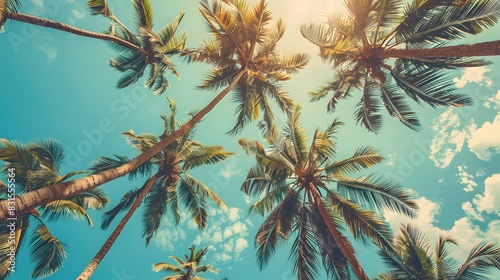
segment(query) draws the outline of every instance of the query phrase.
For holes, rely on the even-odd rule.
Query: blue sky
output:
[[[483,240],[500,241],[500,171],[499,167],[500,139],[500,59],[491,57],[492,65],[450,72],[450,76],[459,88],[474,98],[475,105],[467,108],[433,108],[411,104],[422,122],[423,130],[415,133],[386,115],[382,131],[375,135],[356,125],[352,116],[357,99],[341,102],[336,114],[326,114],[325,102],[309,103],[307,92],[325,84],[332,75],[330,68],[317,57],[317,49],[300,35],[298,27],[303,23],[324,21],[324,10],[341,6],[335,1],[323,6],[320,0],[309,1],[306,7],[301,0],[275,0],[268,4],[275,18],[281,17],[287,25],[287,32],[280,44],[280,50],[308,52],[312,57],[308,66],[282,87],[303,107],[303,126],[312,134],[316,127],[324,127],[337,116],[346,124],[338,135],[338,158],[350,157],[359,146],[368,145],[377,147],[388,160],[371,171],[397,180],[413,190],[420,204],[421,213],[413,222],[425,231],[430,240],[436,240],[439,232],[451,233],[460,242],[453,254],[461,260],[475,243]],[[138,133],[149,132],[159,135],[162,131],[160,115],[168,112],[168,97],[174,99],[179,107],[179,119],[183,118],[183,113],[202,108],[215,96],[214,92],[196,91],[195,86],[201,82],[209,67],[199,64],[187,64],[182,59],[172,58],[181,76],[180,81],[168,74],[171,88],[161,96],[155,96],[142,86],[142,81],[123,90],[114,88],[120,75],[106,64],[115,54],[105,42],[16,22],[8,22],[0,41],[2,68],[0,79],[3,118],[0,122],[0,137],[25,142],[37,139],[54,138],[65,144],[67,156],[63,171],[88,169],[90,163],[100,155],[136,155],[119,133],[131,129]],[[210,279],[250,279],[292,279],[291,266],[287,260],[290,243],[281,246],[265,270],[259,272],[256,261],[253,238],[263,218],[248,213],[249,200],[238,190],[253,160],[236,144],[239,137],[256,138],[259,131],[252,124],[239,135],[231,137],[224,133],[232,128],[235,106],[227,98],[197,127],[196,139],[207,145],[224,145],[225,149],[238,153],[224,163],[193,171],[193,175],[216,191],[231,208],[227,212],[213,209],[207,229],[200,233],[186,217],[177,227],[167,220],[147,249],[141,236],[142,226],[140,211],[131,220],[92,278],[121,280],[160,279],[167,275],[150,271],[152,263],[168,261],[168,255],[182,255],[189,245],[211,246],[206,261],[219,269],[220,274]],[[67,220],[49,224],[50,231],[68,245],[68,258],[62,270],[47,279],[75,279],[102,245],[116,224],[104,232],[97,226],[91,229],[82,221]],[[25,0],[23,12],[45,17],[94,31],[107,30],[109,21],[100,17],[92,17],[82,1],[42,0]],[[154,1],[156,28],[172,20],[182,9],[186,14],[180,28],[188,33],[187,47],[195,47],[207,36],[196,1]],[[372,277],[381,269],[374,247],[357,244],[356,248],[362,264]],[[142,185],[142,180],[132,181],[122,178],[105,185],[113,206],[127,190]],[[113,11],[126,25],[133,26],[132,5],[126,1],[108,1]],[[18,256],[19,270],[9,279],[28,279],[34,267],[30,260],[26,245]],[[498,25],[478,36],[465,38],[461,43],[497,40],[500,29]],[[386,212],[385,217],[395,230],[408,219]],[[99,226],[101,212],[89,211],[95,224]]]

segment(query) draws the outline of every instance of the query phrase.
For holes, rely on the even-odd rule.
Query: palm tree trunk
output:
[[[19,13],[7,13],[6,18],[35,25],[46,27],[75,34],[80,36],[98,39],[109,41],[116,43],[133,50],[143,53],[145,55],[149,54],[145,50],[138,46],[120,38],[112,35],[93,32],[81,29],[62,23],[30,15],[23,14]]]
[[[341,233],[337,228],[333,222],[330,215],[327,210],[317,189],[312,183],[309,183],[309,189],[313,196],[316,205],[323,220],[327,226],[331,234],[335,241],[339,246],[342,252],[347,259],[353,270],[355,274],[359,280],[370,280],[366,274],[360,264],[354,253],[354,250],[347,250],[346,248],[350,247],[345,241]]]
[[[243,69],[236,75],[235,79],[206,106],[185,124],[171,134],[165,137],[159,142],[146,151],[141,154],[128,163],[123,165],[100,173],[94,174],[74,180],[57,184],[39,189],[16,197],[15,201],[16,209],[12,216],[9,213],[7,200],[0,202],[0,223],[7,222],[7,217],[16,216],[26,213],[39,206],[44,205],[52,201],[63,199],[94,189],[103,184],[127,174],[157,154],[175,140],[190,130],[207,114],[229,93],[246,71]]]
[[[99,264],[103,259],[111,248],[122,231],[127,223],[135,212],[142,201],[151,188],[154,184],[161,176],[161,174],[157,173],[146,181],[143,189],[138,196],[131,206],[127,213],[122,219],[117,226],[113,232],[103,245],[97,254],[80,275],[76,280],[86,280],[90,278],[97,268]]]
[[[495,41],[467,45],[463,45],[444,47],[425,49],[393,49],[383,50],[375,54],[375,58],[433,58],[446,57],[467,57],[500,55],[500,40]]]

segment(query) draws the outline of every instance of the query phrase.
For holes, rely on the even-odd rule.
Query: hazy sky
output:
[[[355,124],[352,115],[359,96],[340,103],[336,114],[326,114],[325,102],[309,103],[307,92],[325,84],[332,75],[331,68],[317,57],[317,49],[300,35],[299,24],[315,21],[322,23],[326,9],[342,9],[339,3],[327,3],[323,6],[321,1],[293,1],[274,0],[268,5],[276,18],[282,17],[287,26],[287,32],[280,45],[281,50],[308,52],[312,58],[308,66],[282,87],[304,108],[302,122],[310,134],[318,127],[325,128],[333,118],[338,117],[346,124],[338,135],[338,158],[350,157],[359,146],[369,145],[377,147],[388,160],[371,171],[399,181],[414,191],[421,208],[420,216],[412,222],[422,228],[431,240],[436,240],[439,232],[450,232],[460,244],[453,253],[460,258],[476,243],[485,239],[500,242],[500,171],[499,167],[500,139],[500,60],[492,57],[493,65],[450,72],[450,77],[463,92],[473,97],[475,105],[467,108],[432,108],[412,103],[422,122],[423,130],[417,133],[384,114],[384,128],[376,135]],[[184,119],[184,113],[201,108],[215,96],[215,92],[202,92],[195,89],[209,68],[201,64],[189,64],[178,58],[173,58],[181,76],[180,80],[167,74],[172,87],[160,97],[143,88],[143,81],[122,90],[114,89],[120,74],[109,67],[108,62],[115,54],[105,42],[11,21],[0,36],[1,71],[0,80],[3,118],[0,122],[0,137],[25,142],[37,139],[55,138],[64,144],[67,156],[63,171],[87,169],[91,161],[99,156],[126,155],[132,158],[135,154],[119,133],[131,129],[138,133],[149,132],[159,135],[162,131],[161,114],[168,113],[167,97],[174,99],[179,107],[178,119]],[[263,219],[247,212],[250,200],[238,190],[254,160],[236,145],[239,137],[256,138],[258,131],[253,123],[235,138],[224,134],[234,126],[234,106],[228,97],[197,127],[196,139],[207,145],[220,145],[237,154],[222,164],[192,171],[193,175],[216,191],[230,207],[228,212],[213,209],[207,230],[199,232],[185,216],[178,227],[167,219],[147,249],[142,234],[141,210],[136,213],[92,278],[105,280],[160,279],[167,274],[151,272],[151,264],[168,260],[169,255],[181,256],[192,243],[200,247],[211,246],[205,262],[215,265],[221,274],[209,279],[221,279],[225,276],[237,280],[264,279],[292,279],[291,264],[287,261],[290,244],[281,246],[265,270],[259,272],[255,259],[254,236]],[[100,229],[101,212],[89,211],[97,227],[89,228],[84,221],[67,220],[48,224],[53,234],[68,245],[69,255],[63,269],[47,279],[75,279],[102,245],[116,224],[105,232]],[[92,17],[82,1],[44,0],[25,0],[22,12],[38,15],[94,31],[102,31],[108,29],[109,21],[100,17]],[[188,32],[187,47],[196,47],[207,35],[196,1],[153,1],[156,28],[170,21],[182,10],[186,15],[179,28]],[[354,242],[362,264],[372,277],[382,269],[374,246],[365,246]],[[105,185],[114,206],[126,191],[143,184],[143,180],[132,181],[122,178]],[[109,4],[117,17],[131,28],[134,22],[131,2],[110,0]],[[18,257],[18,271],[9,279],[28,279],[34,267],[25,245]],[[466,38],[463,43],[497,40],[500,27],[496,27],[479,36]],[[403,217],[393,214],[386,214],[387,219],[396,231]],[[284,115],[277,113],[279,120]]]

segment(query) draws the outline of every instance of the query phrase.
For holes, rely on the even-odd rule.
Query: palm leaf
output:
[[[208,208],[208,204],[206,200],[199,192],[199,187],[196,183],[196,181],[191,180],[187,180],[182,177],[178,186],[178,194],[181,200],[187,209],[188,214],[192,216],[195,222],[199,229],[203,229],[206,228],[208,221],[208,214],[207,210]]]
[[[165,271],[163,272],[176,273],[183,273],[182,269],[179,268],[179,267],[166,263],[156,263],[152,265],[152,269],[154,272]]]
[[[150,28],[154,27],[153,26],[153,10],[151,4],[149,0],[133,0],[133,2],[136,14],[137,20],[139,26],[146,26]]]
[[[146,237],[146,246],[148,246],[151,239],[158,230],[160,228],[162,219],[167,211],[167,204],[169,197],[168,191],[171,187],[175,188],[176,185],[170,186],[172,185],[166,186],[162,182],[155,185],[149,192],[147,196],[144,200],[143,222],[144,226],[143,237]]]
[[[292,144],[295,152],[294,157],[300,167],[304,164],[307,159],[308,152],[307,143],[307,134],[305,130],[300,126],[299,117],[300,119],[300,107],[296,106],[294,110],[288,116],[287,124],[284,128],[285,136]]]
[[[104,230],[106,230],[117,214],[130,208],[130,207],[137,198],[141,192],[143,188],[136,188],[129,191],[123,196],[118,204],[110,210],[104,213],[102,218],[101,227]]]
[[[188,154],[181,154],[178,160],[183,162],[183,169],[187,171],[187,170],[198,167],[204,165],[217,164],[218,162],[225,161],[229,156],[235,153],[227,152],[225,151],[222,146],[201,146],[196,149]]]
[[[375,92],[374,92],[377,87],[377,83],[371,81],[365,78],[365,82],[361,101],[357,105],[358,109],[356,111],[354,116],[357,123],[362,123],[362,125],[370,131],[377,133],[380,129],[382,124],[382,120],[381,115],[377,114],[379,110],[380,106],[380,101],[375,98]]]
[[[228,209],[226,205],[223,201],[218,195],[205,185],[193,177],[186,173],[184,173],[184,176],[183,181],[194,188],[195,188],[196,192],[203,198],[208,198],[214,202],[215,202],[217,206],[224,210]]]
[[[103,16],[108,17],[112,15],[112,13],[109,8],[107,4],[106,0],[87,0],[86,2],[87,6],[92,12],[93,15],[98,15],[102,14]]]
[[[279,240],[282,239],[286,240],[289,236],[296,219],[302,206],[300,195],[292,189],[287,194],[283,200],[268,217],[263,223],[256,234],[255,241],[257,248],[257,261],[260,269],[263,269],[268,263],[270,258],[274,253],[276,247]]]
[[[397,183],[392,181],[385,180],[381,178],[375,178],[371,176],[364,177],[357,179],[349,179],[345,178],[338,180],[338,191],[341,196],[358,204],[380,211],[384,207],[396,212],[404,214],[410,217],[415,217],[418,206],[412,199],[410,193]]]
[[[31,258],[37,264],[31,277],[42,279],[54,273],[62,267],[64,261],[66,260],[67,254],[65,249],[66,245],[53,236],[45,225],[41,224],[32,232],[33,235],[31,241]]]
[[[385,158],[378,154],[378,152],[375,148],[367,146],[368,147],[364,147],[358,148],[352,157],[331,163],[325,167],[325,172],[331,176],[336,177],[340,176],[341,177],[346,176],[352,173],[363,171],[365,169],[373,166],[382,162]]]
[[[83,207],[72,201],[68,200],[56,200],[46,204],[42,207],[41,216],[48,219],[49,222],[55,221],[61,218],[64,219],[71,217],[76,220],[86,220],[90,227],[94,227],[92,221],[90,217]]]
[[[311,213],[307,207],[301,207],[300,218],[299,218],[293,231],[297,231],[297,236],[292,246],[289,259],[293,261],[293,273],[297,275],[297,280],[303,280],[316,279],[319,269],[319,256],[317,240],[318,238],[311,220]]]
[[[397,117],[400,121],[402,123],[408,127],[416,131],[420,130],[421,126],[419,121],[415,113],[409,107],[405,102],[403,97],[398,91],[397,87],[394,84],[386,83],[380,86],[380,91],[384,106],[391,116]]]
[[[474,279],[483,279],[490,278],[487,276],[491,275],[491,269],[495,269],[500,270],[500,246],[492,243],[483,242],[474,246],[471,250],[465,262],[459,269],[456,275],[455,274],[455,279],[471,280]]]

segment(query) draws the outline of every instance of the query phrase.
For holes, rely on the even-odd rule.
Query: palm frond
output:
[[[455,274],[455,279],[471,280],[474,279],[483,279],[490,278],[487,276],[492,275],[491,269],[495,269],[500,270],[500,246],[496,244],[484,242],[481,242],[473,247],[470,252],[465,262],[459,269],[456,275]],[[498,272],[495,274],[498,275]]]
[[[395,80],[398,86],[402,88],[411,98],[418,102],[423,101],[434,107],[438,105],[445,106],[464,106],[472,104],[471,98],[463,95],[455,93],[456,87],[455,89],[454,83],[449,80],[442,70],[433,68],[428,68],[418,71],[415,67],[411,65],[405,69],[404,62],[397,60],[394,67],[391,71],[392,76]]]
[[[228,209],[227,208],[226,204],[224,202],[218,195],[205,185],[193,177],[186,173],[184,173],[184,176],[183,181],[194,188],[195,188],[196,192],[203,198],[208,198],[214,202],[215,202],[217,206],[224,210]]]
[[[229,156],[235,154],[230,152],[225,151],[222,146],[201,146],[187,154],[183,155],[180,155],[179,161],[183,162],[183,169],[187,171],[187,170],[198,167],[204,165],[216,164],[220,162],[225,161]]]
[[[183,273],[182,269],[181,269],[178,267],[177,266],[166,263],[156,263],[152,265],[152,269],[154,272],[165,271],[163,272],[174,273]]]
[[[110,210],[104,213],[102,218],[101,227],[105,231],[109,226],[118,213],[128,210],[135,200],[139,195],[142,190],[142,188],[136,188],[129,191],[123,196],[118,204]]]
[[[60,166],[64,160],[64,149],[63,145],[59,142],[53,139],[47,139],[47,140],[30,143],[29,150],[37,155],[43,165],[49,168],[55,172],[59,172]]]
[[[343,197],[356,203],[379,211],[383,208],[386,208],[393,211],[404,214],[410,217],[414,217],[418,208],[416,202],[412,199],[412,195],[400,185],[398,183],[380,178],[375,178],[371,175],[357,179],[350,179],[344,178],[337,181],[339,194]]]
[[[183,203],[187,209],[188,214],[193,217],[194,220],[199,229],[203,229],[206,228],[208,221],[208,203],[205,197],[201,195],[199,191],[199,187],[196,183],[196,181],[190,180],[186,180],[182,176],[178,186],[178,194],[180,199]]]
[[[99,15],[101,14],[106,17],[108,17],[113,14],[112,13],[109,8],[107,4],[106,0],[87,0],[86,2],[87,6],[91,11],[93,15]]]
[[[381,249],[388,252],[394,252],[394,249],[392,245],[392,233],[388,224],[382,220],[382,218],[370,210],[364,210],[358,205],[343,198],[332,192],[329,192],[328,195],[331,205],[337,209],[342,217],[345,223],[349,228],[355,239],[362,240],[365,244],[368,238],[371,240]]]
[[[32,232],[31,247],[31,258],[37,264],[31,277],[42,279],[54,273],[61,268],[67,256],[66,249],[65,250],[66,245],[53,236],[45,225],[41,224]]]
[[[363,171],[365,169],[373,166],[380,163],[384,160],[384,157],[378,154],[378,151],[372,147],[367,146],[365,147],[358,148],[352,157],[334,162],[330,164],[325,167],[325,172],[329,175],[335,177],[340,177],[347,176],[352,173]]]
[[[105,191],[101,188],[97,188],[92,190],[81,193],[75,196],[68,199],[75,203],[81,207],[86,210],[89,209],[103,209],[110,201]]]
[[[413,130],[417,131],[421,129],[420,123],[415,113],[410,108],[406,103],[403,96],[398,92],[398,88],[393,84],[389,83],[384,83],[386,84],[380,86],[380,91],[384,106],[391,116],[396,117],[405,125]]]
[[[86,220],[89,226],[93,227],[93,223],[90,217],[83,207],[72,201],[68,200],[56,200],[46,204],[42,207],[41,216],[48,219],[48,221],[55,221],[61,218],[64,219],[71,217],[76,220]]]
[[[300,218],[299,218],[294,229],[298,233],[292,246],[289,259],[293,261],[293,273],[297,275],[297,280],[303,280],[316,279],[319,269],[319,259],[318,244],[317,240],[318,238],[311,220],[311,213],[307,207],[301,207]]]
[[[484,0],[476,0],[460,6],[452,5],[436,7],[431,16],[421,21],[414,27],[414,31],[401,41],[418,46],[424,43],[438,44],[447,41],[463,38],[467,34],[475,35],[492,26],[497,23],[500,17],[500,4],[498,1]]]
[[[257,249],[257,261],[260,269],[263,269],[267,264],[271,256],[273,255],[279,240],[287,240],[292,230],[293,225],[298,214],[302,206],[300,195],[292,189],[288,192],[283,200],[262,224],[257,233],[255,238],[255,242]]]
[[[287,183],[283,185],[275,188],[266,192],[266,194],[257,201],[251,205],[250,204],[249,212],[255,212],[263,216],[268,212],[272,212],[276,205],[278,205],[284,198],[290,189],[290,187]]]
[[[177,187],[175,185],[171,185],[167,186],[163,185],[163,182],[159,183],[159,182],[154,186],[153,186],[144,200],[144,204],[143,219],[144,228],[142,236],[146,238],[146,246],[148,246],[151,239],[161,226],[161,222],[164,216],[167,211],[167,205],[169,197],[169,189]],[[173,184],[177,182],[172,182]]]
[[[153,10],[151,5],[150,0],[133,0],[133,4],[135,9],[137,21],[140,27],[142,25],[151,28],[153,27]]]
[[[299,120],[301,114],[300,111],[300,107],[296,106],[293,111],[288,114],[287,124],[284,128],[284,134],[286,138],[290,141],[295,151],[295,159],[300,167],[304,164],[307,159],[308,152],[307,143],[307,134],[305,130],[301,126]]]
[[[375,98],[375,91],[378,86],[378,84],[367,79],[365,79],[365,83],[363,89],[362,97],[361,101],[357,105],[358,109],[356,111],[354,115],[356,122],[361,124],[370,131],[377,133],[380,129],[382,125],[382,120],[381,116],[378,112],[380,108],[380,101]]]

